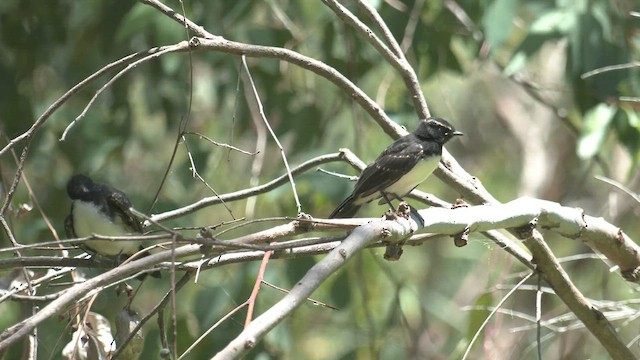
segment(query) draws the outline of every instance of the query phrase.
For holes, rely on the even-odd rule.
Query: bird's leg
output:
[[[120,254],[116,255],[114,259],[116,266],[118,266],[125,262],[127,260],[128,256],[122,253],[118,253]]]
[[[390,199],[389,200],[388,194],[383,191],[381,191],[382,196],[387,203],[390,207],[392,211],[396,211],[395,210]]]
[[[414,220],[419,226],[420,227],[424,227],[425,222],[421,215],[418,213],[417,209],[412,206],[409,206],[410,210],[410,213]],[[388,194],[385,192],[381,191],[381,193],[384,199],[388,204],[390,206],[391,210],[395,212],[395,208],[393,206],[389,197],[390,194]],[[400,197],[394,194],[393,198],[397,199],[400,201],[405,201]]]

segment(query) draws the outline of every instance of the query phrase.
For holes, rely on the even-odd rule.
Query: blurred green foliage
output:
[[[558,110],[566,122],[553,117],[547,139],[534,134],[526,141],[546,143],[555,164],[552,177],[539,193],[524,193],[584,208],[589,214],[605,216],[638,240],[638,205],[590,176],[596,173],[612,177],[638,190],[637,163],[640,153],[638,103],[620,98],[640,96],[639,67],[630,67],[583,78],[584,73],[609,65],[628,64],[640,56],[640,18],[629,15],[640,8],[634,0],[524,1],[458,1],[473,27],[463,25],[450,9],[451,0],[377,2],[376,6],[397,40],[408,39],[407,56],[420,76],[431,111],[455,124],[467,136],[448,145],[448,150],[500,200],[507,201],[523,194],[523,159],[527,149],[513,133],[535,128],[540,119],[532,116],[535,105]],[[186,129],[251,152],[256,151],[259,135],[237,56],[203,51],[190,54],[170,54],[136,67],[108,88],[70,131],[65,142],[58,139],[109,77],[88,85],[54,114],[34,137],[24,171],[37,201],[60,235],[69,204],[64,189],[69,176],[81,172],[128,192],[138,210],[148,210],[170,160],[181,121],[189,121]],[[459,357],[488,311],[460,311],[465,305],[495,305],[506,292],[497,286],[518,283],[513,274],[525,269],[479,234],[463,249],[454,248],[452,241],[439,240],[406,250],[399,263],[385,263],[380,249],[365,251],[312,295],[339,310],[305,304],[254,349],[251,358],[314,359],[422,358],[443,359]],[[156,10],[135,1],[1,1],[0,12],[0,145],[24,132],[62,94],[100,68],[131,53],[188,39],[185,29]],[[289,48],[335,67],[382,105],[391,118],[412,130],[417,120],[405,85],[378,53],[320,2],[299,0],[185,1],[186,15],[212,33],[236,41]],[[341,89],[311,73],[274,59],[248,59],[267,116],[292,166],[346,146],[368,163],[391,141]],[[217,193],[223,194],[267,182],[285,172],[278,148],[267,134],[263,162],[252,180],[255,156],[243,155],[187,134],[181,145],[152,214],[177,208],[214,194],[193,176],[189,153],[198,172]],[[250,295],[258,264],[236,264],[207,271],[178,293],[178,344],[182,351],[213,324]],[[472,351],[473,357],[535,359],[533,328],[512,333],[511,328],[532,324],[518,316],[497,314]],[[595,259],[567,262],[567,272],[589,298],[616,300],[635,298],[636,289]],[[348,181],[311,171],[295,180],[304,211],[318,217],[326,216],[353,187]],[[234,216],[256,218],[297,215],[290,184],[251,200],[227,203]],[[601,347],[580,329],[556,333],[545,327],[544,354],[550,358],[606,357]],[[39,211],[20,211],[21,204],[33,204],[23,182],[13,198],[9,220],[19,242],[26,244],[54,239]],[[188,358],[208,358],[241,331],[245,315],[241,311],[212,333]],[[270,262],[266,280],[289,289],[316,260],[312,258]],[[41,355],[57,359],[70,331],[63,321],[49,321],[40,328]],[[223,206],[214,206],[167,223],[174,226],[208,226],[234,218]],[[144,286],[134,306],[144,314],[169,288],[166,278]],[[522,290],[504,305],[520,313],[535,314],[535,292]],[[546,238],[560,257],[589,252],[581,243],[552,237]],[[1,195],[5,195],[17,167],[12,156],[0,157]],[[106,290],[94,308],[107,316],[117,312],[122,301]],[[556,297],[543,295],[543,317],[550,318],[568,311]],[[155,325],[148,325],[144,358],[156,358],[160,347]],[[452,202],[458,196],[435,178],[420,187]],[[283,297],[277,290],[264,287],[257,301],[259,313]],[[533,84],[555,93],[542,105],[521,91]],[[5,301],[1,306],[0,327],[15,323],[18,305]],[[504,121],[505,99],[525,104],[526,111],[507,111],[517,122]],[[621,325],[621,336],[630,342],[637,334],[635,320]],[[554,43],[565,63],[544,64]],[[356,175],[347,164],[328,164],[323,169]],[[243,227],[224,236],[229,238],[273,225]],[[361,216],[376,216],[385,208],[374,204],[363,210]],[[550,83],[536,81],[553,70],[563,74]],[[510,81],[524,72],[529,76],[527,85]],[[353,3],[345,5],[370,24]],[[5,232],[0,235],[3,247],[10,246]],[[179,1],[166,2],[181,13]],[[20,355],[16,347],[5,358]]]

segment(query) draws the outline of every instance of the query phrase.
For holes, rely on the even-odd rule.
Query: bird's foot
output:
[[[409,219],[412,211],[411,207],[406,202],[402,201],[396,210],[390,209],[386,211],[384,215],[386,220],[395,220],[399,218]]]
[[[125,282],[118,284],[115,289],[116,291],[116,295],[119,296],[122,294],[126,294],[129,299],[133,297],[136,291],[130,285]]]
[[[315,227],[315,223],[313,221],[313,217],[310,215],[303,212],[301,212],[297,215],[297,219],[296,226],[298,227],[304,231],[311,231]]]
[[[465,201],[462,199],[456,199],[456,201],[451,205],[451,209],[464,208],[469,207],[469,204]]]
[[[407,202],[402,201],[398,207],[395,211],[389,209],[385,214],[385,220],[395,220],[399,218],[407,219],[407,220],[416,215],[419,217],[416,210],[410,207]],[[384,259],[390,261],[397,261],[403,253],[403,249],[404,241],[403,242],[387,244],[384,255]]]

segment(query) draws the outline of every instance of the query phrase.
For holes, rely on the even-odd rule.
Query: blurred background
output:
[[[620,227],[636,241],[640,238],[639,203],[619,187],[595,178],[603,175],[635,193],[640,187],[637,169],[640,145],[640,5],[634,0],[483,1],[389,0],[372,2],[403,47],[419,77],[432,114],[445,118],[466,134],[446,146],[453,156],[501,202],[527,195],[583,208],[588,215],[601,216]],[[23,173],[33,190],[33,199],[22,182],[6,216],[20,244],[54,240],[40,212],[33,209],[35,198],[62,238],[63,223],[70,206],[64,186],[72,174],[83,173],[127,192],[137,209],[153,214],[181,207],[214,193],[192,175],[192,165],[218,195],[265,183],[286,173],[279,150],[259,119],[249,89],[242,80],[240,58],[233,55],[203,51],[166,55],[132,69],[98,97],[83,119],[72,127],[64,141],[58,141],[68,124],[81,113],[93,95],[116,71],[87,86],[53,114],[34,137]],[[251,358],[320,359],[459,358],[490,309],[526,274],[526,268],[479,234],[473,234],[468,247],[456,248],[451,240],[437,240],[406,249],[399,262],[383,261],[383,249],[365,250],[312,295],[316,299],[339,310],[305,304],[252,351]],[[189,39],[184,28],[153,8],[134,1],[31,1],[3,0],[0,7],[0,145],[26,131],[47,108],[73,86],[106,65],[132,53]],[[235,1],[185,0],[186,16],[212,33],[236,41],[291,49],[329,64],[349,78],[385,109],[390,118],[412,131],[418,120],[405,84],[377,52],[320,2],[299,0]],[[346,146],[368,164],[392,141],[346,93],[317,75],[278,60],[247,59],[267,116],[292,166]],[[640,354],[637,286],[626,282],[581,242],[548,234],[546,240],[580,290],[591,300],[614,302],[604,309],[636,354]],[[246,263],[211,269],[179,292],[179,345],[182,351],[204,331],[250,295],[259,263]],[[502,359],[535,359],[535,276],[511,297],[483,331],[471,351],[471,358]],[[600,344],[572,318],[558,319],[569,311],[553,294],[542,295],[542,318],[558,322],[542,329],[544,356],[550,359],[607,358]],[[208,226],[243,217],[250,219],[296,215],[296,205],[289,184],[257,197],[227,204],[233,215],[220,204],[168,222],[172,226]],[[311,170],[295,180],[303,211],[315,217],[326,217],[352,190],[353,182]],[[319,257],[270,261],[265,280],[289,289]],[[192,353],[192,359],[208,358],[243,329],[244,313],[229,319]],[[41,353],[59,359],[67,321],[58,319],[40,327]],[[187,130],[259,155],[247,155],[217,146],[195,135],[185,135],[155,206],[151,207],[172,155],[181,121],[188,121]],[[154,286],[145,284],[134,306],[144,314],[170,288],[166,277]],[[452,203],[459,196],[434,176],[419,187]],[[3,200],[18,164],[10,153],[0,158]],[[19,302],[0,303],[0,329],[16,322],[22,312]],[[122,308],[114,305],[115,294],[105,290],[93,308],[108,317]],[[145,357],[156,358],[159,350],[157,327],[151,323],[147,326]],[[258,314],[283,297],[279,291],[265,287],[258,298]],[[349,164],[323,164],[325,170],[357,176]],[[385,208],[374,203],[362,209],[360,216],[378,216]],[[268,223],[227,233],[226,239],[280,223]],[[345,5],[369,25],[369,19],[350,1]],[[587,72],[613,65],[624,65],[592,76]],[[5,232],[0,232],[1,247],[11,246]],[[178,1],[166,3],[181,12]],[[42,288],[38,294],[59,290]]]

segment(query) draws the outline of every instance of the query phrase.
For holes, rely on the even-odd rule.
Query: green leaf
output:
[[[600,148],[608,131],[609,126],[617,110],[615,107],[604,103],[600,103],[594,108],[588,111],[584,117],[584,125],[582,133],[577,146],[577,153],[580,158],[585,159],[589,158],[596,154]]]
[[[511,29],[513,25],[513,21],[516,16],[519,1],[503,0],[495,0],[488,8],[482,19],[485,31],[485,35],[491,48],[496,48],[506,41],[512,32],[508,30]]]
[[[505,66],[504,71],[505,76],[511,76],[518,72],[526,66],[529,57],[527,53],[523,51],[519,51],[510,59],[509,63]]]
[[[576,15],[574,12],[563,9],[550,11],[534,21],[530,27],[529,31],[533,34],[543,34],[556,33],[567,34],[576,24]]]
[[[535,33],[527,36],[518,47],[514,54],[505,68],[504,72],[505,76],[510,76],[522,70],[527,64],[530,57],[534,54],[546,43],[551,40],[558,38],[560,36],[554,33],[548,34],[535,34]]]
[[[636,129],[640,131],[640,114],[637,112],[631,109],[627,108],[623,108],[625,114],[626,114],[629,125]]]
[[[623,111],[618,113],[618,115],[615,120],[615,130],[620,142],[622,143],[632,158],[635,165],[640,159],[640,115],[632,109],[628,108],[623,108]]]

